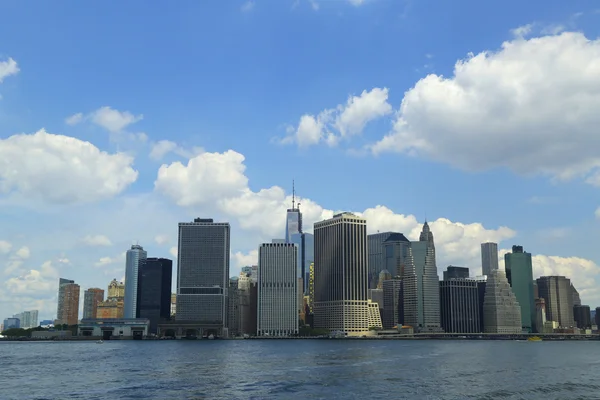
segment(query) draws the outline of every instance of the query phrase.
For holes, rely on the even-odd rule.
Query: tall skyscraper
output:
[[[404,323],[412,327],[417,332],[429,331],[436,332],[441,330],[440,317],[439,277],[437,273],[435,247],[433,235],[427,222],[425,221],[419,240],[411,243],[411,253],[407,258],[405,274],[403,281],[404,305]]]
[[[450,333],[476,333],[481,332],[480,314],[479,305],[479,295],[478,284],[475,280],[467,279],[469,274],[468,268],[452,269],[457,267],[449,266],[444,273],[444,280],[440,282],[441,324],[445,332]],[[458,271],[459,277],[454,277]]]
[[[542,276],[536,280],[540,298],[544,298],[546,307],[546,320],[553,321],[558,323],[560,327],[568,328],[574,326],[573,305],[573,297],[571,289],[571,283],[569,279],[563,276]]]
[[[84,298],[83,319],[97,319],[97,310],[98,304],[104,300],[104,290],[99,288],[90,288],[84,292]]]
[[[138,297],[137,302],[138,309],[136,313],[136,318],[146,318],[150,320],[150,327],[149,332],[153,334],[157,333],[158,322],[170,320],[171,297],[172,277],[172,260],[161,258],[147,258],[140,261],[138,282],[139,286],[137,292]]]
[[[499,269],[498,260],[498,247],[497,243],[490,242],[486,242],[481,244],[482,268],[482,275],[489,275],[491,272]]]
[[[518,302],[506,278],[504,271],[500,270],[491,270],[487,278],[484,302],[484,333],[517,334],[522,333],[521,320],[521,310]]]
[[[232,277],[229,282],[228,299],[228,324],[229,336],[232,337],[239,336],[241,333],[241,328],[240,321],[241,323],[240,302],[239,290],[238,288],[239,282],[239,277]]]
[[[574,286],[572,282],[571,284],[571,289],[573,300],[573,306],[576,306],[581,305],[581,301],[579,293]]]
[[[230,223],[216,223],[211,219],[196,218],[193,222],[179,224],[178,255],[177,312],[176,319],[183,321],[194,321],[214,327],[218,326],[222,336],[227,336],[227,289],[229,285],[230,253]]]
[[[377,288],[379,275],[382,270],[386,269],[386,256],[384,247],[384,243],[394,232],[381,232],[367,235],[368,266],[368,281],[370,290]],[[395,267],[387,270],[392,273],[395,273]]]
[[[545,300],[542,298],[536,298],[535,302],[536,310],[536,321],[535,325],[538,333],[545,333],[546,317],[545,304]]]
[[[411,250],[411,243],[402,233],[391,233],[383,243],[384,255],[384,268],[391,273],[394,278],[404,279],[407,264],[411,264],[413,262]]]
[[[592,322],[591,319],[591,315],[590,306],[586,305],[574,305],[574,318],[576,325],[579,329],[591,329]]]
[[[367,296],[368,280],[367,253],[367,223],[365,219],[349,213],[340,213],[330,219],[314,223],[315,245],[315,279],[314,324],[316,328],[323,328],[332,331],[342,331],[350,335],[358,335],[368,330],[368,300]]]
[[[131,246],[131,249],[126,252],[125,284],[124,313],[124,318],[136,318],[136,314],[138,309],[137,300],[138,302],[138,292],[139,284],[138,280],[139,276],[139,269],[140,263],[147,258],[147,253],[142,246],[136,244]]]
[[[600,326],[600,307],[597,307],[595,310],[594,320],[597,327]]]
[[[538,328],[534,327],[536,319],[532,263],[532,258],[530,253],[524,252],[522,246],[512,246],[512,253],[505,254],[505,269],[507,279],[520,306],[523,331],[531,333],[537,329],[537,332],[541,332],[543,327]]]
[[[253,273],[258,274],[258,269],[247,268],[245,266],[239,276],[238,283],[238,290],[240,313],[240,334],[256,335],[257,329],[257,284],[252,276]]]
[[[291,243],[264,243],[259,248],[258,291],[258,314],[257,327],[258,335],[283,336],[290,336],[298,333],[297,258],[298,247]]]
[[[402,280],[397,278],[393,278],[384,281],[382,285],[383,289],[382,291],[383,297],[383,311],[382,326],[386,329],[390,329],[403,324],[403,303]]]
[[[20,322],[20,327],[25,329],[34,328],[38,326],[38,310],[33,310],[29,311],[25,311],[21,313],[17,314],[12,317],[18,318]]]
[[[292,200],[292,208],[287,209],[286,220],[286,229],[284,243],[294,243],[298,246],[297,277],[303,279],[303,286],[298,288],[300,297],[308,290],[309,271],[310,264],[314,262],[314,235],[303,232],[302,218],[302,214],[300,210],[300,203],[296,203],[295,196],[295,188],[293,185]],[[278,242],[275,239],[273,243]]]
[[[59,281],[57,316],[57,324],[77,325],[78,321],[79,302],[80,292],[80,286],[72,280],[61,278],[60,277]]]

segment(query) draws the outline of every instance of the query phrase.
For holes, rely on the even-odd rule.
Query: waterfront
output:
[[[103,344],[88,342],[50,342],[0,343],[0,362],[3,367],[3,399],[97,399],[332,399],[403,398],[420,399],[557,399],[562,398],[597,399],[600,388],[596,372],[600,364],[596,342],[582,341],[532,343],[516,341],[392,341],[298,340],[291,341],[252,340],[248,341],[108,341]]]

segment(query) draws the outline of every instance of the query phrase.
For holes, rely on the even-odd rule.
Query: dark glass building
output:
[[[443,280],[458,279],[465,279],[469,278],[469,268],[463,267],[452,266],[448,266],[446,271],[443,272]]]
[[[383,282],[383,313],[382,324],[384,329],[391,329],[395,326],[401,326],[404,321],[403,303],[402,280],[397,278],[392,278]]]
[[[481,332],[480,312],[480,303],[478,282],[473,280],[459,279],[444,280],[440,282],[441,325],[445,332],[450,333],[477,333]]]
[[[171,319],[170,318],[172,277],[172,260],[161,258],[148,258],[145,260],[141,261],[138,273],[137,309],[136,314],[136,318],[146,318],[150,320],[150,328],[149,333],[157,334],[157,323]]]
[[[573,309],[574,317],[577,328],[582,329],[591,329],[592,322],[591,321],[591,317],[590,306],[586,305],[575,305]]]

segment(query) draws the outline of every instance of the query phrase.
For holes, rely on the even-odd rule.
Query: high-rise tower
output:
[[[138,290],[139,284],[138,280],[139,274],[139,266],[147,257],[147,253],[142,246],[137,244],[130,247],[132,248],[126,252],[125,283],[124,312],[124,318],[137,318],[138,303]]]
[[[512,246],[512,253],[505,254],[505,265],[506,277],[519,304],[521,309],[522,329],[526,332],[534,332],[535,326],[536,317],[532,264],[532,258],[530,253],[524,252],[522,246]],[[543,327],[537,327],[537,332],[541,332]]]
[[[315,240],[315,273],[314,324],[316,328],[323,328],[332,331],[342,331],[350,335],[358,335],[368,330],[368,300],[367,296],[368,282],[367,255],[367,223],[365,219],[349,213],[340,213],[330,219],[318,222],[314,224]]]
[[[97,308],[98,304],[104,300],[104,290],[99,288],[90,288],[84,292],[84,298],[83,319],[97,319]]]
[[[482,270],[482,275],[490,275],[492,271],[499,270],[498,261],[498,247],[497,243],[490,242],[486,242],[481,244]]]
[[[58,302],[57,313],[57,322],[60,324],[76,325],[78,321],[80,286],[71,280],[60,278],[59,281]]]
[[[295,197],[295,186],[293,181],[292,200],[292,208],[287,209],[286,222],[285,243],[294,243],[298,248],[297,259],[297,277],[302,279],[303,285],[298,288],[300,296],[308,290],[309,273],[309,269],[314,260],[314,235],[303,232],[302,219],[302,214],[300,210],[300,202],[297,203]]]
[[[183,321],[193,321],[198,324],[204,325],[208,328],[220,330],[217,335],[227,336],[227,291],[229,284],[230,254],[230,223],[216,223],[211,219],[196,218],[193,222],[179,224],[177,275],[177,307],[176,320]]]
[[[560,326],[565,328],[575,326],[573,310],[573,298],[570,279],[563,276],[541,276],[537,281],[539,297],[545,299],[546,313],[546,320],[557,322]]]

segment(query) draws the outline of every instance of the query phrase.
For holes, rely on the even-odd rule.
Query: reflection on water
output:
[[[279,340],[199,341],[108,341],[101,345],[90,342],[37,343],[33,342],[0,343],[0,363],[3,367],[2,399],[293,399],[368,399],[372,398],[449,399],[599,399],[600,386],[597,373],[600,362],[598,342],[547,342],[537,343],[502,341],[403,341]]]

